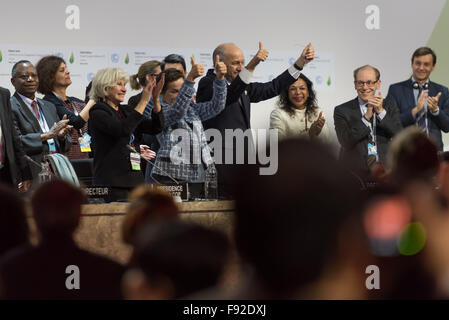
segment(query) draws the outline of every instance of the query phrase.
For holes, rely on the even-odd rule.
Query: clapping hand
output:
[[[438,106],[439,98],[441,97],[442,93],[440,92],[434,97],[428,97],[428,108],[429,108],[431,112],[436,112],[438,110]]]
[[[368,105],[372,106],[375,113],[378,114],[382,113],[383,111],[383,98],[380,92],[374,96],[373,97],[368,99]]]
[[[318,119],[312,123],[311,127],[309,131],[309,136],[312,137],[316,137],[320,134],[325,123],[325,119],[322,115],[322,112],[320,112]]]

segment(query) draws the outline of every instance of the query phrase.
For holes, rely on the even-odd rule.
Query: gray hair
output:
[[[236,45],[233,43],[223,43],[216,47],[212,55],[213,64],[215,67],[215,58],[218,54],[220,61],[224,61],[224,60],[226,53],[226,47],[230,45]]]
[[[127,83],[129,79],[128,74],[123,70],[119,68],[105,68],[99,70],[95,76],[92,82],[92,88],[89,97],[94,100],[98,101],[105,98],[106,94],[106,90],[108,87],[112,87],[117,84],[118,81],[123,80]]]

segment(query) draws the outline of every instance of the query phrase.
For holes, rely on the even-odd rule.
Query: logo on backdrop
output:
[[[119,61],[119,55],[117,53],[113,53],[111,56],[111,62],[114,63],[118,63]]]

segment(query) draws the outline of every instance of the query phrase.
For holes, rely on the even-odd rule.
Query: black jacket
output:
[[[134,134],[136,142],[140,140],[142,133],[157,134],[162,130],[162,121],[158,114],[152,113],[152,119],[148,119],[127,105],[119,105],[120,112],[115,110],[107,104],[103,102],[97,102],[97,104],[91,108],[89,122],[88,120],[89,130],[92,137],[92,145],[94,153],[94,184],[104,186],[128,188],[132,188],[145,181],[140,170],[134,172],[131,168],[130,157],[130,151],[126,146],[130,141],[131,135]],[[139,152],[139,144],[134,142],[135,149]]]
[[[25,152],[18,133],[13,122],[13,115],[10,103],[10,94],[9,90],[0,87],[0,121],[2,132],[2,154],[5,167],[9,169],[9,176],[7,180],[1,182],[16,186],[20,181],[31,180],[31,172],[25,157]]]

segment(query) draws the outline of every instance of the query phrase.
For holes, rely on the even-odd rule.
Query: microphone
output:
[[[41,179],[41,183],[43,181],[47,181],[47,178],[44,178],[44,176],[48,175],[51,177],[55,178],[56,176],[49,168],[48,164],[46,162],[45,164],[39,163],[27,155],[25,154],[24,156],[27,161],[33,164],[41,169],[41,171],[39,174],[39,178]],[[41,175],[41,174],[43,174],[42,178]]]
[[[158,169],[178,185],[179,185],[179,182],[161,168],[155,164],[148,160],[142,157],[145,161]],[[135,148],[128,144],[125,146],[131,151],[135,153],[141,154],[135,149]]]

